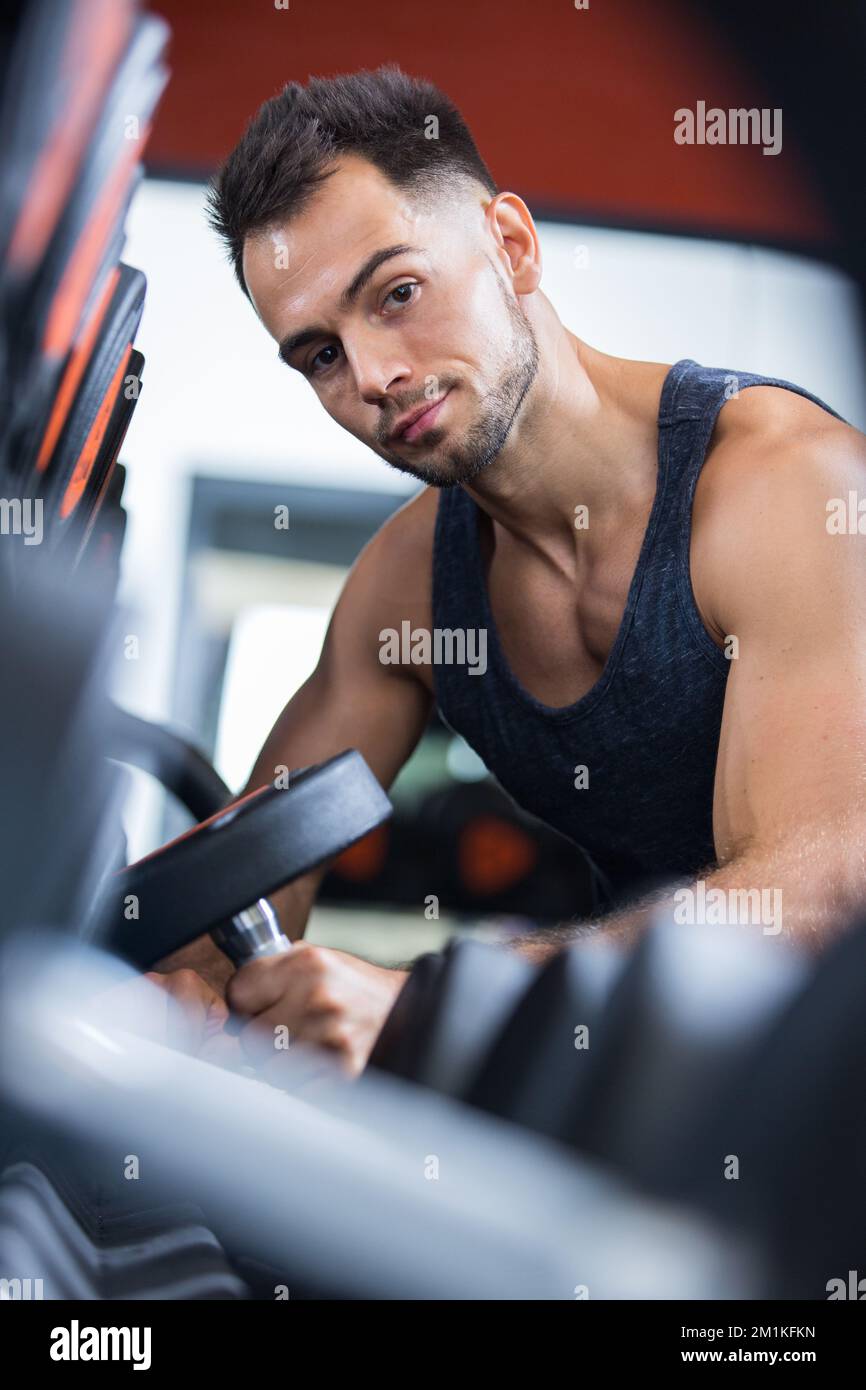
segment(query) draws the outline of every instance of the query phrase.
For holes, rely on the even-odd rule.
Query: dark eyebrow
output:
[[[401,243],[375,251],[362,265],[340,297],[340,307],[345,310],[351,307],[380,266],[389,259],[408,253],[419,252],[420,248]],[[308,327],[284,338],[279,344],[278,357],[289,366],[289,359],[296,350],[321,337],[329,335],[326,329],[314,327]]]

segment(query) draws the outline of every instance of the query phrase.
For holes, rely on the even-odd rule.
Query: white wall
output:
[[[191,479],[195,473],[393,491],[415,487],[330,421],[303,380],[277,362],[276,349],[238,287],[204,216],[202,186],[146,180],[133,203],[124,260],[145,270],[150,285],[138,343],[146,358],[142,394],[121,457],[128,467],[126,499],[129,521],[121,599],[132,613],[125,629],[140,635],[141,660],[124,662],[115,692],[135,712],[156,718],[171,718],[170,697]],[[747,246],[546,223],[539,226],[545,262],[544,287],[566,325],[595,348],[627,357],[669,362],[688,356],[706,364],[782,376],[812,390],[862,429],[866,424],[863,365],[853,290],[842,275],[820,264]]]

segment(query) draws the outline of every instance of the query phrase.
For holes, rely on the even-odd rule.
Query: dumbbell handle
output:
[[[212,929],[210,934],[215,943],[229,958],[237,969],[252,961],[285,953],[292,949],[291,943],[282,932],[276,914],[267,899],[261,899],[250,907],[235,915],[231,920]],[[225,1023],[224,1030],[229,1036],[237,1036],[248,1021],[244,1016],[232,1014]]]
[[[95,915],[101,944],[145,970],[208,931],[222,932],[234,963],[285,950],[288,945],[266,896],[328,861],[387,819],[393,807],[360,753],[349,749],[325,762],[294,771],[290,790],[264,785],[140,860],[110,877]],[[145,927],[127,910],[143,903]]]
[[[234,915],[229,921],[212,929],[211,936],[218,948],[223,951],[237,968],[255,959],[280,954],[291,949],[291,943],[282,931],[274,910],[266,899],[260,899],[250,907]]]

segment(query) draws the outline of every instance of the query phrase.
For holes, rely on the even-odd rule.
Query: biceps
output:
[[[419,742],[427,724],[432,706],[432,696],[420,681],[386,667],[372,669],[368,666],[357,671],[350,684],[343,678],[335,689],[332,676],[325,685],[323,710],[327,710],[328,738],[344,747],[355,747],[360,751],[386,791]]]
[[[726,859],[757,840],[771,841],[797,824],[831,818],[855,799],[862,801],[866,790],[866,674],[860,654],[826,650],[797,650],[792,646],[776,662],[741,659],[733,663],[728,682],[717,763],[714,805],[714,831],[718,856]]]

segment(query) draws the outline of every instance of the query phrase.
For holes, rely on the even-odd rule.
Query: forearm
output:
[[[622,910],[610,913],[600,918],[584,918],[546,928],[534,929],[531,934],[513,939],[509,944],[520,954],[539,965],[562,949],[579,942],[603,938],[625,946],[632,945],[658,909],[673,906],[673,895],[678,886],[693,886],[694,880],[687,880],[681,885],[672,885],[647,895]]]
[[[532,960],[541,961],[574,942],[603,935],[604,939],[627,948],[634,944],[658,912],[686,924],[717,924],[755,931],[773,938],[785,939],[816,953],[845,928],[866,903],[866,816],[840,816],[818,827],[799,827],[766,846],[754,846],[739,852],[721,867],[709,868],[693,879],[681,881],[648,896],[623,911],[612,913],[594,922],[581,921],[558,926],[513,944]]]

